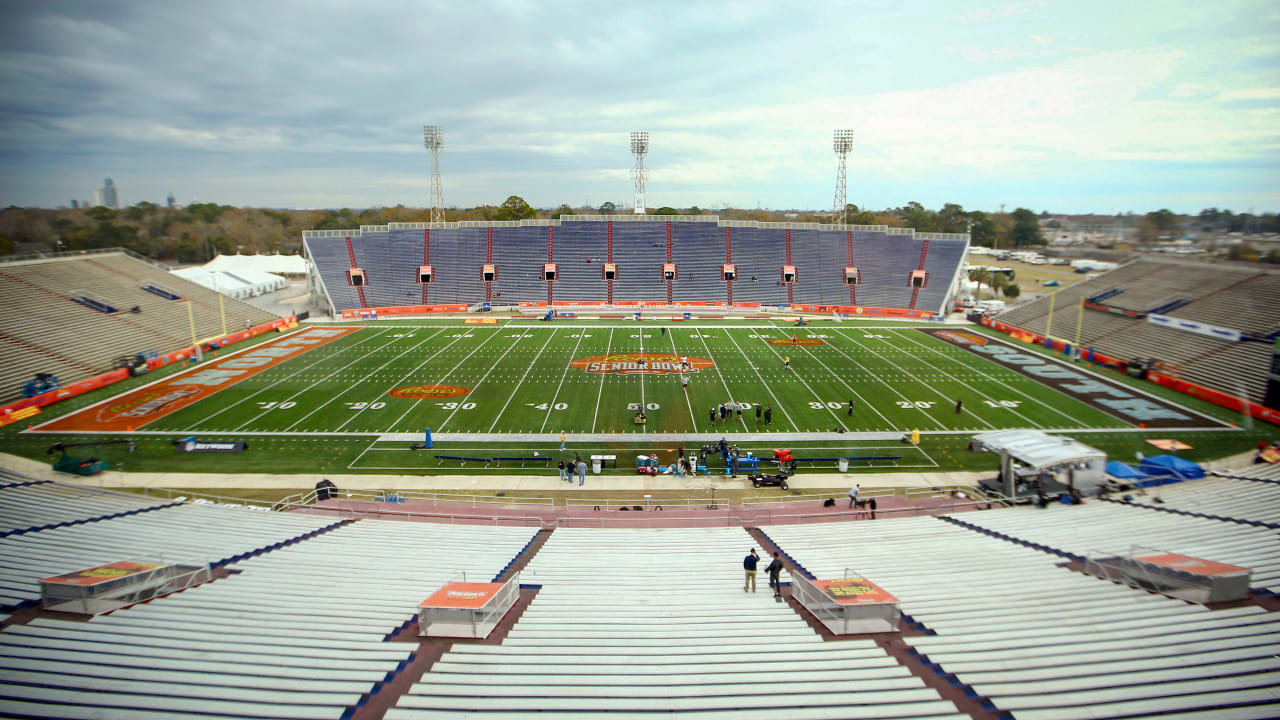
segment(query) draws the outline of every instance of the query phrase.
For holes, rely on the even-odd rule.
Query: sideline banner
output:
[[[438,313],[462,313],[467,311],[467,306],[463,304],[448,304],[444,305],[430,305],[390,306],[341,310],[342,319],[358,319],[370,315],[376,316],[381,315],[412,315]]]
[[[1056,359],[1036,352],[1025,351],[1009,343],[963,329],[916,328],[922,332],[955,346],[984,357],[1017,373],[1035,380],[1083,403],[1137,425],[1155,428],[1187,428],[1226,424],[1220,421],[1178,407],[1159,398],[1136,392],[1125,385],[1079,369]]]
[[[312,327],[301,331],[219,359],[207,361],[193,368],[38,426],[36,430],[62,432],[89,431],[129,431],[177,411],[239,381],[264,371],[317,347],[359,330],[348,327]]]

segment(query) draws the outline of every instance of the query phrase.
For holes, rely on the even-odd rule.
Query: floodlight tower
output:
[[[649,172],[644,165],[644,160],[649,148],[649,132],[631,132],[630,137],[631,152],[635,157],[635,165],[631,172],[631,176],[634,182],[635,202],[634,214],[645,214],[645,182],[649,177]]]
[[[431,177],[430,222],[435,223],[443,222],[443,197],[440,164],[440,152],[444,143],[443,128],[438,125],[425,125],[424,130],[424,146],[431,155],[432,166]]]
[[[853,129],[838,129],[834,131],[833,148],[838,159],[838,163],[833,212],[833,222],[839,221],[840,224],[847,224],[846,178],[846,156],[851,151],[853,143]]]

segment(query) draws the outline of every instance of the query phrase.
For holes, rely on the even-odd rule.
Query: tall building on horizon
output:
[[[112,209],[118,209],[119,205],[118,200],[117,190],[111,178],[106,178],[102,189],[103,199],[103,204]]]
[[[70,200],[70,205],[71,209],[78,209],[79,207],[79,201],[75,199]]]
[[[176,199],[173,193],[171,191],[167,197],[166,204],[166,208],[173,209],[176,203]]]

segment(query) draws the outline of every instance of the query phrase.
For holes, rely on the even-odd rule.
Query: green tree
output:
[[[86,211],[86,216],[98,221],[109,221],[115,217],[116,211],[104,206],[95,206]]]
[[[977,269],[969,271],[969,280],[978,283],[974,296],[975,300],[980,299],[982,286],[984,284],[991,284],[992,273],[984,269]]]
[[[0,233],[0,255],[6,255],[13,254],[16,249],[16,244],[5,235]]]
[[[668,206],[664,206],[655,210],[650,214],[657,215],[680,215],[681,213],[677,210]]]
[[[969,212],[971,244],[986,247],[994,247],[997,234],[995,223],[987,214],[981,211]]]
[[[700,207],[694,205],[687,209],[685,214],[692,215],[701,215],[702,211]]]
[[[1033,211],[1025,208],[1017,208],[1013,214],[1014,226],[1011,234],[1011,238],[1015,247],[1024,247],[1034,245],[1042,245],[1044,241],[1042,236],[1038,218]]]
[[[855,204],[850,203],[846,205],[845,222],[850,225],[875,225],[879,224],[874,214],[868,211],[859,209]],[[841,222],[838,218],[836,222]]]
[[[1015,284],[1010,284],[1002,290],[1005,296],[1011,299],[1015,299],[1020,296],[1021,291],[1019,285]]]
[[[501,221],[512,221],[535,217],[537,212],[522,198],[518,196],[512,195],[507,198],[499,207],[494,216],[495,219]]]
[[[1169,209],[1162,209],[1157,211],[1147,213],[1145,219],[1151,224],[1158,236],[1175,235],[1179,233],[1180,229],[1180,218]]]
[[[963,233],[968,231],[970,219],[968,215],[959,204],[947,203],[936,216],[935,231],[949,233]]]
[[[919,203],[914,201],[909,203],[898,211],[899,216],[901,217],[905,227],[910,227],[919,232],[932,232],[934,227],[934,219],[931,213],[927,210]]]
[[[616,206],[613,202],[607,201],[601,205],[598,210],[601,215],[609,215],[616,211]]]
[[[553,219],[559,219],[566,214],[570,215],[574,214],[573,209],[567,204],[562,203],[552,212],[551,217]]]

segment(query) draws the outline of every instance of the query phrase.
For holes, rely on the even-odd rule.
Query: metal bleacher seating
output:
[[[1170,513],[1156,513],[1119,503],[1093,502],[1082,506],[1064,506],[1053,504],[1044,511],[1017,510],[965,515],[964,520],[982,528],[1080,556],[1087,556],[1092,552],[1126,551],[1133,544],[1253,569],[1252,587],[1270,592],[1280,591],[1280,550],[1274,530],[1213,519]],[[1133,530],[1139,523],[1142,529],[1139,534]]]
[[[115,517],[163,507],[173,504],[173,500],[153,498],[47,481],[35,481],[0,486],[0,536],[46,529],[57,526]]]
[[[614,284],[614,299],[625,301],[667,301],[667,283],[663,281],[662,269],[666,261],[666,236],[664,223],[642,221],[614,222],[613,233],[613,260],[619,267],[619,278]]]
[[[727,284],[722,280],[721,272],[725,259],[724,230],[715,223],[701,222],[674,222],[672,226],[673,238],[672,242],[673,260],[679,268],[679,278],[674,285],[674,301],[728,302]],[[736,296],[737,287],[742,284],[740,278],[735,285],[735,300],[741,302]]]
[[[933,518],[906,518],[871,522],[762,527],[768,536],[819,578],[840,578],[849,566],[896,596],[904,613],[929,634],[903,638],[931,669],[999,711],[1020,718],[1114,717],[1169,712],[1218,711],[1246,703],[1278,703],[1274,688],[1280,672],[1280,619],[1256,606],[1214,610],[1093,578],[1058,565],[1063,558]],[[1033,526],[1059,516],[1064,532],[1089,526],[1073,516],[1090,505],[1048,510],[1014,509],[956,515],[968,522],[1018,521]],[[1254,706],[1254,718],[1276,714]]]
[[[115,359],[145,351],[168,352],[191,346],[188,298],[199,338],[217,337],[225,329],[230,332],[243,329],[246,320],[255,325],[276,320],[276,316],[229,297],[220,298],[216,293],[119,250],[84,255],[23,260],[0,264],[0,301],[8,311],[0,322],[0,401],[19,397],[22,385],[37,372],[50,372],[65,384],[113,369]],[[103,313],[73,301],[72,297],[85,294],[107,300],[119,312]],[[181,297],[177,300],[166,299],[143,289],[145,285],[164,286]]]
[[[1044,333],[1048,330],[1057,338],[1075,339],[1080,300],[1114,290],[1124,290],[1103,300],[1104,304],[1145,313],[1155,305],[1177,297],[1190,302],[1167,312],[1172,316],[1262,336],[1280,328],[1280,273],[1198,262],[1179,262],[1162,259],[1143,259],[1057,292],[1051,327],[1048,318],[1050,300],[1046,297],[998,315],[997,320],[1031,332]],[[1117,359],[1152,359],[1164,362],[1163,373],[1259,403],[1264,397],[1271,352],[1269,343],[1249,341],[1235,342],[1156,325],[1143,318],[1133,318],[1085,308],[1080,344]]]
[[[307,535],[334,523],[331,518],[272,514],[208,504],[187,504],[146,512],[0,537],[0,583],[5,588],[3,604],[9,606],[40,599],[38,579],[122,560],[137,560],[160,555],[174,561],[226,563]]]
[[[555,285],[555,301],[590,301],[601,302],[607,300],[607,283],[602,278],[602,267],[608,257],[608,245],[607,230],[603,229],[605,223],[591,222],[575,222],[563,224],[555,229],[555,261],[558,265],[559,278]],[[619,275],[642,271],[637,267],[619,267]]]
[[[1280,484],[1230,477],[1207,477],[1161,487],[1155,492],[1148,490],[1146,494],[1130,494],[1132,503],[1160,509],[1170,509],[1217,519],[1264,524],[1280,530]],[[1157,504],[1155,497],[1161,498]]]
[[[521,574],[521,584],[537,584],[541,589],[500,645],[455,644],[386,715],[389,720],[489,715],[526,718],[526,713],[607,712],[609,717],[636,718],[674,712],[741,718],[898,717],[956,716],[956,708],[868,640],[827,644],[785,604],[774,603],[762,575],[759,593],[743,594],[741,564],[724,560],[744,556],[756,542],[739,528],[662,529],[560,529],[556,530]]]
[[[546,302],[548,282],[542,279],[542,270],[548,259],[547,226],[526,226],[521,227],[495,227],[493,231],[493,259],[499,269],[497,279],[493,286],[495,301],[504,304],[514,304],[518,302]]]
[[[912,291],[908,284],[910,271],[916,269],[919,261],[921,240],[915,239],[911,235],[877,233],[866,235],[855,240],[854,257],[861,274],[861,283],[856,290],[858,304],[875,307],[907,307],[910,303]],[[950,278],[935,278],[931,282],[949,283]]]
[[[672,301],[725,302],[729,296],[720,271],[726,260],[726,229],[738,279],[733,287],[734,301],[778,305],[788,302],[788,288],[780,282],[790,228],[792,261],[799,275],[790,295],[795,303],[848,305],[850,292],[843,282],[843,269],[848,265],[849,231],[863,284],[858,288],[857,304],[872,307],[910,308],[909,273],[917,268],[926,236],[931,243],[924,262],[930,283],[919,292],[914,308],[939,313],[957,274],[968,242],[962,235],[917,235],[906,228],[846,231],[814,226],[721,222],[709,215],[692,218],[574,216],[557,221],[534,221],[530,224],[494,223],[490,226],[451,224],[431,230],[431,263],[437,280],[429,289],[431,303],[476,303],[485,299],[480,269],[489,253],[489,230],[492,234],[492,257],[497,270],[493,301],[499,304],[545,301],[547,287],[541,276],[549,227],[553,235],[553,259],[560,271],[553,288],[554,301],[606,302],[608,285],[601,279],[601,265],[609,259],[609,238],[612,225],[612,261],[619,267],[612,294],[614,302],[668,301],[668,288],[661,275],[667,256],[667,233],[669,224],[671,259],[678,267],[678,278],[671,288]],[[366,272],[365,307],[418,304],[422,297],[414,271],[421,262],[423,224],[396,224],[345,231],[307,231],[303,240],[336,310],[362,308],[359,293],[348,284],[347,273],[351,266],[347,237],[358,266]]]
[[[787,289],[780,282],[781,269],[785,264],[785,245],[778,241],[779,231],[767,228],[733,226],[731,230],[731,240],[732,258],[740,279],[734,286],[734,299],[738,302],[756,302],[767,306],[787,303]]]

